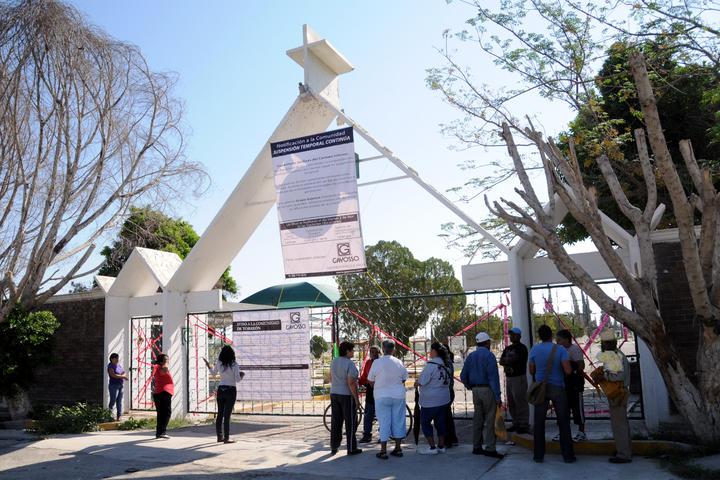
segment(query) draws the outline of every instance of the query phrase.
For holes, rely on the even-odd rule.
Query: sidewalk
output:
[[[660,480],[676,478],[660,468],[654,460],[636,457],[631,464],[619,465],[608,464],[606,456],[579,455],[576,464],[565,464],[559,455],[547,455],[543,464],[533,464],[531,451],[518,446],[498,445],[498,450],[508,455],[502,461],[471,454],[471,444],[465,443],[443,455],[429,456],[417,455],[413,440],[404,445],[404,458],[377,459],[375,455],[380,446],[371,443],[360,456],[346,457],[343,449],[333,457],[329,456],[328,435],[318,417],[243,417],[231,426],[237,444],[220,444],[215,442],[214,425],[205,425],[181,428],[168,432],[171,438],[167,440],[155,440],[153,431],[108,431],[77,435],[60,435],[37,441],[30,441],[31,436],[18,431],[0,430],[0,479],[29,479],[56,480],[74,478],[151,479],[243,479],[258,478],[305,479],[355,478],[360,479],[443,479],[451,475],[452,479],[519,479],[532,477],[536,480],[563,478],[584,479],[609,479],[626,478]],[[469,422],[461,420],[458,424],[461,439],[468,442]]]

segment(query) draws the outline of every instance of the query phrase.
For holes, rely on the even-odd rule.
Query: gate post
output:
[[[188,396],[186,372],[187,358],[187,351],[183,341],[183,327],[185,327],[187,314],[184,294],[176,291],[165,291],[162,296],[163,336],[163,353],[169,356],[170,370],[174,383],[174,394],[172,398],[172,413],[173,417],[183,416],[187,414]]]
[[[107,407],[109,403],[109,394],[107,386],[109,379],[108,373],[106,367],[109,361],[109,355],[112,353],[118,353],[121,363],[127,369],[131,363],[129,345],[129,324],[130,320],[129,307],[129,299],[126,297],[120,297],[105,295],[105,304],[104,343],[104,356],[101,360],[101,366],[103,373],[103,384],[102,388],[103,394],[103,407]],[[126,411],[130,409],[130,387],[129,382],[126,382],[123,392],[123,409]]]

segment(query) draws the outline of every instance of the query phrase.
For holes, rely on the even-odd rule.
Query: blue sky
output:
[[[448,5],[444,0],[339,2],[319,1],[116,1],[76,0],[71,2],[92,22],[116,38],[139,46],[153,70],[178,72],[179,80],[176,95],[185,101],[186,121],[190,129],[187,153],[192,160],[204,162],[213,182],[207,195],[167,207],[170,214],[184,217],[201,234],[259,152],[297,95],[303,72],[284,52],[302,44],[302,26],[305,22],[333,44],[356,68],[340,78],[340,103],[349,115],[441,192],[463,183],[467,175],[456,166],[469,158],[489,160],[492,155],[505,155],[505,150],[451,152],[452,140],[441,135],[439,125],[459,115],[425,86],[426,69],[443,64],[435,48],[444,46],[443,30],[459,31],[474,11],[459,1]],[[366,246],[381,240],[397,240],[411,249],[417,258],[439,257],[452,262],[459,278],[461,264],[466,262],[458,253],[447,249],[439,236],[441,224],[458,218],[408,179],[359,189],[361,216]],[[267,286],[284,282],[276,213],[274,208],[233,262],[231,271],[239,286],[241,298]],[[485,83],[499,85],[506,79],[472,45],[461,45],[465,60]],[[360,182],[399,175],[399,171],[384,159],[363,164]],[[561,107],[529,103],[527,113],[545,112],[556,126],[571,118]],[[488,215],[483,204],[462,205],[477,221]],[[355,148],[362,158],[376,154],[371,148],[359,141]]]

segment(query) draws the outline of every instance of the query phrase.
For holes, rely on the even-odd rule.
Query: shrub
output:
[[[154,429],[156,426],[156,418],[144,418],[136,419],[131,416],[125,421],[119,424],[118,427],[121,430]]]
[[[45,311],[28,313],[18,306],[10,312],[5,320],[0,323],[0,379],[0,396],[13,397],[32,386],[35,381],[33,370],[39,366],[52,364],[53,335],[59,324],[51,312]]]
[[[100,406],[93,405],[89,405],[85,403],[77,403],[71,406],[61,406],[52,408],[43,413],[35,423],[34,430],[42,434],[67,433],[79,433],[99,430],[99,424],[113,421],[113,415],[111,411]]]

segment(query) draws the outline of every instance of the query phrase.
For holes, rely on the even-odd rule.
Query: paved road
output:
[[[576,464],[565,465],[559,456],[548,455],[544,464],[533,464],[530,451],[517,446],[500,445],[499,450],[508,455],[501,461],[471,454],[471,446],[467,444],[448,450],[447,455],[423,456],[417,454],[413,442],[405,445],[405,457],[382,460],[374,458],[379,446],[372,444],[362,455],[349,457],[342,451],[334,457],[328,455],[328,436],[318,417],[244,417],[232,426],[237,444],[219,444],[214,441],[214,427],[209,425],[195,426],[170,431],[171,439],[157,441],[151,431],[122,432],[118,431],[98,432],[80,435],[60,435],[33,442],[20,432],[0,431],[0,479],[31,479],[46,480],[106,478],[117,479],[246,479],[263,478],[323,480],[332,478],[371,479],[425,479],[442,480],[450,475],[453,480],[474,479],[547,479],[570,478],[574,480],[627,478],[657,480],[676,478],[660,468],[654,460],[637,458],[629,465],[612,465],[602,456],[579,456]],[[469,422],[458,422],[461,439],[469,439]]]

